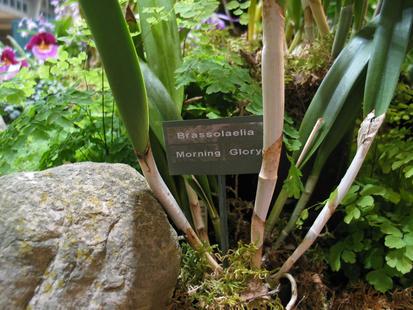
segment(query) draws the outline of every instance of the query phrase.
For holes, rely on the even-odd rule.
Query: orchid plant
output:
[[[296,154],[295,167],[301,167],[319,150],[327,149],[321,159],[332,149],[331,135],[336,125],[342,127],[345,109],[366,80],[364,103],[366,117],[360,128],[357,153],[344,178],[330,198],[302,243],[280,269],[275,278],[282,277],[317,238],[328,219],[342,200],[356,176],[371,144],[382,122],[393,92],[411,33],[413,9],[411,1],[397,0],[397,8],[391,9],[389,2],[385,0],[378,20],[354,37],[349,46],[339,53],[340,47],[335,48],[333,54],[337,58],[315,97],[301,125],[302,150]],[[94,37],[114,95],[127,128],[143,171],[152,189],[164,206],[176,226],[184,232],[189,242],[197,249],[202,249],[200,241],[185,218],[173,196],[166,188],[158,174],[148,136],[148,110],[146,93],[136,51],[126,26],[120,7],[114,1],[104,0],[97,9],[91,0],[80,0],[81,7]],[[284,65],[283,60],[285,56],[284,23],[285,8],[280,1],[264,0],[259,3],[251,1],[250,28],[262,16],[263,36],[262,74],[264,121],[264,147],[262,168],[260,173],[251,231],[251,240],[259,249],[251,262],[254,267],[261,267],[265,221],[276,183],[279,158],[282,144],[282,125],[284,106]],[[310,28],[314,23],[322,37],[331,32],[320,0],[303,1],[304,25],[310,40],[315,30]],[[173,53],[155,49],[145,50],[149,65],[156,71],[156,62]],[[282,200],[273,210],[275,214],[266,230],[270,233],[288,194],[279,196]],[[146,47],[155,46],[160,34],[152,33]],[[160,80],[168,86],[172,78],[164,72],[159,72]],[[208,260],[215,271],[222,269],[208,253]],[[151,1],[161,7],[172,7],[171,1]],[[115,55],[112,48],[115,44],[125,55],[121,57]],[[218,28],[224,27],[221,21],[207,20]],[[403,44],[395,43],[396,33],[403,38]],[[262,3],[262,15],[256,15],[256,7]],[[169,90],[174,99],[180,98],[176,90]],[[257,35],[251,30],[247,34],[252,41]],[[139,4],[141,12],[145,12],[146,1]],[[142,29],[146,29],[145,20],[141,19]],[[179,110],[182,102],[174,100]],[[344,32],[350,28],[343,22]],[[195,227],[206,227],[197,222]],[[368,66],[366,78],[363,69]],[[357,52],[356,59],[350,56]],[[323,161],[316,168],[323,167]],[[313,188],[313,182],[306,187]],[[142,38],[145,46],[145,34]],[[179,53],[173,57],[179,59]],[[195,200],[192,192],[191,201]],[[360,29],[360,21],[356,29]],[[172,30],[175,26],[169,24]]]
[[[242,8],[248,10],[248,40],[252,42],[262,39],[261,76],[263,117],[264,121],[263,156],[251,223],[251,242],[255,248],[250,264],[253,269],[260,269],[263,262],[264,238],[275,232],[276,238],[273,248],[278,249],[295,228],[300,215],[308,203],[329,156],[352,126],[362,108],[364,119],[360,125],[355,156],[339,184],[333,191],[303,240],[272,278],[277,281],[284,276],[294,285],[294,279],[289,273],[296,262],[316,240],[328,221],[345,197],[356,177],[383,121],[397,82],[402,62],[407,52],[413,26],[413,3],[409,0],[383,1],[380,10],[370,23],[365,24],[367,17],[367,1],[345,1],[339,5],[336,25],[332,28],[320,0],[291,1],[257,0]],[[182,45],[188,44],[191,29],[202,28],[221,30],[238,21],[227,14],[216,13],[212,1],[196,2],[203,10],[187,10],[180,1],[164,0],[145,0],[120,4],[115,0],[101,0],[98,7],[93,0],[79,0],[81,9],[93,36],[111,89],[141,169],[153,191],[178,229],[182,231],[191,246],[204,254],[211,268],[218,274],[224,270],[213,253],[206,250],[209,244],[208,217],[212,224],[216,238],[220,240],[229,232],[222,231],[212,195],[216,188],[216,179],[203,176],[170,177],[167,172],[161,123],[166,120],[180,120],[184,100],[183,87],[176,87],[176,73],[182,62]],[[298,190],[297,203],[286,226],[274,232],[284,205],[291,195],[286,179],[272,209],[271,204],[278,177],[278,169],[283,142],[285,58],[289,52],[298,53],[318,37],[330,37],[333,28],[336,34],[331,52],[332,66],[315,94],[300,126],[299,137],[302,146],[292,154],[290,172],[299,174],[304,166],[311,172],[304,174],[304,189]],[[32,37],[26,47],[40,63],[59,57],[57,40],[51,32],[42,31]],[[11,79],[25,63],[18,59],[10,48],[4,48],[1,58],[0,73],[3,79]],[[267,293],[267,287],[259,283],[254,296]],[[242,10],[240,3],[232,1],[227,6]],[[183,29],[178,28],[174,8],[182,21]],[[292,309],[293,299],[287,308]]]

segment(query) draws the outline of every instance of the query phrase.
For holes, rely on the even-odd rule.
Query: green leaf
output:
[[[338,56],[328,72],[313,99],[305,115],[300,128],[300,142],[304,145],[310,134],[317,120],[321,117],[323,118],[323,123],[303,162],[304,163],[313,155],[330,131],[345,103],[351,91],[361,75],[370,57],[372,45],[372,37],[375,30],[375,24],[370,24],[354,37]],[[351,111],[355,111],[354,107]]]
[[[175,11],[179,18],[178,22],[181,28],[191,29],[199,24],[204,20],[210,17],[217,9],[219,5],[219,1],[215,0],[182,0],[180,1],[176,1],[175,6]]]
[[[413,246],[413,232],[408,232],[410,233],[405,234],[403,238],[404,243],[408,246]]]
[[[342,258],[344,262],[348,263],[353,264],[356,262],[356,256],[354,252],[349,250],[344,250],[342,253],[341,258]]]
[[[411,260],[413,261],[413,245],[408,245],[410,246],[406,246],[405,251],[405,256]]]
[[[44,66],[40,66],[38,69],[39,78],[42,80],[45,80],[49,78],[49,70],[50,70],[49,66],[42,65]]]
[[[101,0],[98,6],[93,2],[89,0],[80,0],[80,4],[83,12],[94,38],[106,72],[108,80],[121,115],[129,136],[136,152],[143,154],[146,152],[149,144],[149,119],[148,106],[145,87],[136,52],[122,11],[118,2],[110,0]]]
[[[359,207],[364,208],[372,206],[374,206],[374,198],[371,196],[364,196],[360,198],[356,203]]]
[[[395,91],[400,72],[401,66],[404,60],[408,45],[410,36],[413,19],[413,2],[400,0],[384,0],[379,19],[378,27],[374,37],[374,46],[372,55],[368,67],[363,109],[365,116],[374,109],[376,117],[386,112]]]
[[[309,213],[308,209],[304,209],[300,214],[300,215],[296,223],[296,226],[299,228],[301,228],[304,222],[308,219]]]
[[[341,259],[340,261],[341,255],[345,247],[345,244],[342,242],[338,242],[338,243],[334,245],[330,248],[328,257],[328,261],[332,270],[335,271],[336,271],[340,270],[341,266]]]
[[[243,9],[248,9],[251,3],[251,1],[247,0],[249,1],[246,1],[242,3],[240,3],[240,8]]]
[[[140,21],[142,33],[142,38],[147,62],[150,68],[164,85],[180,112],[183,100],[183,88],[176,88],[175,81],[175,72],[182,62],[180,43],[176,18],[173,10],[175,1],[171,0],[141,0],[136,2],[140,13]],[[162,17],[155,24],[148,22],[149,17],[157,19],[159,10],[163,12]]]
[[[299,29],[302,23],[302,8],[301,1],[299,0],[291,0],[287,2],[287,8],[286,13],[287,11],[287,16],[292,18],[290,19],[294,21],[295,28],[296,26],[298,30]],[[289,19],[290,18],[286,19],[289,20]]]
[[[343,199],[341,204],[343,205],[347,205],[355,202],[358,196],[357,192],[359,191],[360,187],[359,185],[352,185],[347,193]]]
[[[344,221],[347,225],[348,224],[354,219],[359,219],[361,215],[361,213],[359,209],[353,204],[349,205],[348,205],[345,210],[346,211],[346,215],[344,219]]]
[[[26,96],[24,91],[19,89],[11,88],[1,88],[0,91],[0,98],[1,98],[9,103],[14,104],[20,104],[24,99],[25,101]]]
[[[412,261],[404,255],[405,251],[404,249],[399,249],[397,250],[393,250],[389,252],[386,256],[386,261],[389,266],[395,268],[403,274],[409,273],[412,268]]]
[[[144,62],[140,62],[141,69],[143,75],[149,104],[150,122],[150,127],[164,149],[164,143],[162,123],[165,121],[176,120],[182,119],[179,112],[168,92],[162,83]]]
[[[395,237],[402,237],[402,232],[390,222],[388,221],[387,221],[380,225],[380,230],[385,234],[393,235]]]
[[[411,166],[405,173],[405,177],[408,178],[412,177],[413,175],[413,166]]]
[[[231,1],[226,4],[226,8],[229,10],[233,10],[238,8],[240,7],[240,3],[238,1],[234,0],[232,1]]]
[[[389,235],[385,237],[385,244],[388,248],[392,248],[399,249],[404,248],[406,244],[405,243],[400,237],[397,237],[393,235]]]
[[[284,182],[284,189],[286,190],[290,197],[293,197],[297,199],[299,198],[301,193],[303,190],[303,185],[301,181],[301,178],[302,174],[300,170],[294,164],[291,157],[289,155],[288,157],[289,159],[291,164],[288,175]]]
[[[364,260],[364,267],[367,269],[379,269],[383,267],[384,258],[383,249],[384,248],[379,247],[375,247],[377,248],[374,248],[370,251],[368,253]]]
[[[375,289],[383,293],[389,290],[393,287],[393,282],[391,278],[386,273],[383,269],[379,270],[375,270],[368,273],[366,277],[368,282],[372,285],[373,285]]]
[[[380,196],[389,201],[395,204],[399,203],[400,199],[400,195],[392,190],[392,189],[377,185],[370,184],[366,184],[363,188],[360,193],[361,196],[370,196],[368,195]]]
[[[243,14],[244,13],[242,9],[238,9],[234,11],[233,10],[233,14],[237,16],[239,16]]]

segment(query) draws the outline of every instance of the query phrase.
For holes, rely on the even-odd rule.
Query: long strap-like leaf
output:
[[[322,117],[324,122],[318,134],[309,150],[303,160],[303,165],[311,157],[330,131],[332,126],[341,110],[349,93],[357,79],[365,67],[370,57],[372,45],[372,40],[376,25],[372,23],[353,38],[347,46],[339,55],[327,74],[314,97],[304,117],[299,131],[300,135],[300,140],[303,146],[308,138],[318,119]]]
[[[142,31],[142,38],[147,62],[149,66],[162,82],[174,101],[178,110],[181,110],[183,99],[183,88],[176,89],[175,84],[175,72],[181,63],[181,50],[177,24],[173,6],[175,1],[171,0],[139,0],[137,3],[139,9],[140,23]],[[160,13],[155,13],[156,10]]]
[[[382,7],[377,31],[374,37],[374,51],[369,62],[364,99],[363,111],[365,115],[375,109],[375,116],[381,115],[386,112],[394,93],[398,80],[402,64],[404,60],[408,45],[413,21],[413,0],[385,0]]]
[[[107,77],[123,121],[136,152],[140,154],[144,154],[148,148],[149,142],[149,117],[147,99],[145,87],[137,56],[129,31],[118,2],[113,0],[99,0],[99,3],[92,0],[80,0],[80,4],[88,24],[94,36],[95,42],[103,62]]]

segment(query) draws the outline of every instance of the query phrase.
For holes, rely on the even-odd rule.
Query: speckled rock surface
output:
[[[81,163],[66,165],[36,173],[20,173],[0,177],[0,309],[127,309],[165,309],[174,288],[179,271],[180,257],[176,236],[160,206],[150,193],[143,177],[128,165],[116,164]]]

